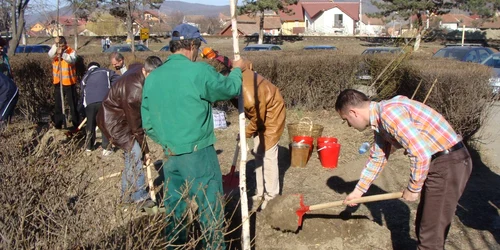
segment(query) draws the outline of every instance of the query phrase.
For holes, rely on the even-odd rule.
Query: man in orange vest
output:
[[[70,110],[72,124],[74,128],[79,125],[79,114],[77,111],[77,98],[76,87],[77,79],[75,63],[76,61],[76,51],[68,46],[65,37],[60,36],[55,38],[55,42],[48,53],[49,57],[52,58],[54,92],[55,104],[55,112],[53,120],[57,129],[61,129],[65,118],[62,112],[62,99],[60,89],[60,83],[63,87],[63,93],[66,98],[66,102],[69,106]]]

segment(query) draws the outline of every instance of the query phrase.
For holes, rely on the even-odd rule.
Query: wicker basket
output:
[[[304,117],[297,123],[290,123],[287,125],[290,143],[291,142],[293,141],[293,136],[310,136],[314,138],[314,140],[321,136],[324,128],[323,126],[318,124],[314,124],[310,118],[306,117]]]

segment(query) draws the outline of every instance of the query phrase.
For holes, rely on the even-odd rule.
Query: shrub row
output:
[[[491,99],[491,90],[487,82],[491,74],[489,69],[481,65],[444,60],[437,60],[406,54],[398,58],[391,56],[378,56],[366,57],[316,51],[298,53],[290,51],[264,53],[248,53],[244,56],[251,60],[256,71],[270,80],[280,88],[288,107],[298,107],[309,110],[333,108],[335,99],[340,90],[352,87],[359,83],[355,77],[362,64],[368,65],[373,79],[383,72],[382,76],[373,87],[377,89],[378,98],[383,99],[399,94],[411,96],[421,81],[421,85],[415,97],[416,100],[423,101],[435,80],[436,84],[426,103],[443,114],[459,132],[469,138],[481,125],[481,115]],[[17,55],[11,59],[16,81],[21,93],[18,108],[26,117],[35,120],[39,118],[40,113],[52,110],[53,102],[52,98],[51,69],[50,61],[46,55]],[[91,61],[99,62],[103,67],[109,67],[109,61],[106,54],[93,54],[80,58],[78,67],[81,76],[85,68],[85,65]],[[126,56],[131,61],[143,61],[148,55],[159,55],[164,61],[170,53],[136,53],[137,57]]]

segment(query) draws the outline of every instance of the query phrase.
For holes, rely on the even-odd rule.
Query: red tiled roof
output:
[[[480,26],[480,28],[491,29],[500,29],[500,20],[494,19],[490,20],[484,20],[484,21]]]
[[[365,14],[363,14],[362,19],[362,23],[363,23],[367,25],[385,25],[385,23],[383,19],[381,18],[369,17]]]
[[[260,16],[241,15],[237,17],[238,26],[237,24],[238,31],[245,35],[250,35],[259,32],[259,20]],[[281,29],[281,20],[279,16],[264,16],[264,30],[277,29]],[[221,30],[220,34],[224,34],[233,24],[229,23]]]
[[[355,2],[341,2],[337,3],[333,2],[305,2],[301,4],[303,5],[304,11],[308,13],[311,18],[315,17],[319,14],[331,9],[335,8],[339,8],[343,12],[356,21],[359,20],[359,3]]]
[[[473,19],[466,15],[462,14],[446,14],[438,16],[441,20],[442,23],[461,23],[458,25],[465,25],[466,27],[470,27],[474,26],[472,24]]]
[[[286,13],[282,11],[279,12],[279,15],[282,21],[304,21],[304,12],[302,6],[302,5],[299,1],[299,3],[293,5],[289,5],[285,8],[290,11],[287,13]]]

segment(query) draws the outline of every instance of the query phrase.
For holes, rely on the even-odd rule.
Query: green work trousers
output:
[[[164,200],[167,216],[167,222],[166,233],[168,242],[173,245],[167,249],[174,249],[184,244],[188,241],[188,229],[192,228],[188,211],[192,202],[195,201],[198,207],[197,212],[194,218],[199,221],[201,231],[199,234],[204,249],[225,249],[223,230],[224,228],[224,216],[223,201],[222,176],[217,156],[213,145],[188,154],[169,156],[168,160],[163,167],[165,178],[165,200]]]

